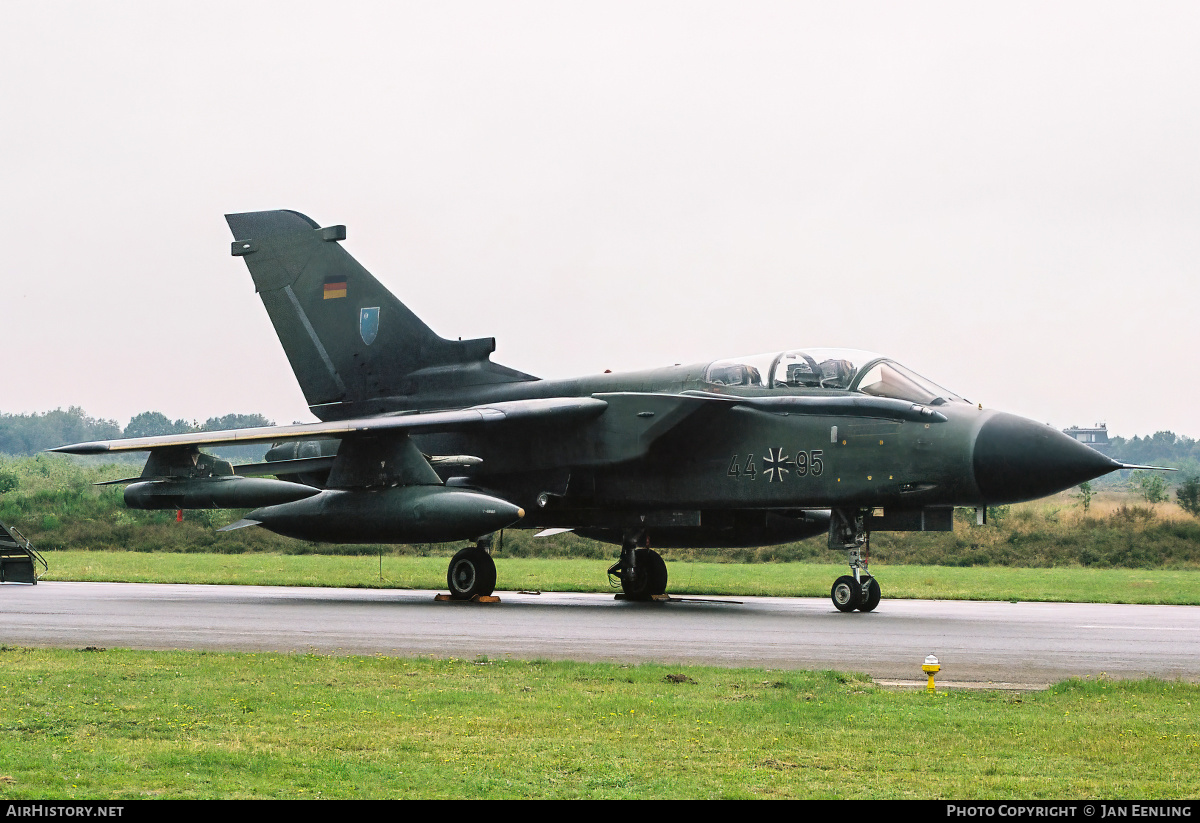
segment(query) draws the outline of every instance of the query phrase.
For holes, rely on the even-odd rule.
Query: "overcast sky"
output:
[[[6,247],[0,267],[0,412],[33,412],[74,405],[122,424],[145,409],[189,419],[257,411],[281,423],[312,419],[242,262],[230,256],[224,213],[287,207],[349,230],[344,246],[443,337],[497,337],[496,361],[546,378],[663,365],[805,346],[848,346],[882,352],[972,400],[1062,426],[1101,422],[1124,437],[1166,429],[1200,438],[1197,310],[1200,276],[1200,3],[576,2],[0,2],[0,220]]]

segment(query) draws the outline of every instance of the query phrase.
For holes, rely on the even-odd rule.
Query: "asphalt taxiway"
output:
[[[824,598],[696,598],[663,604],[627,603],[602,594],[498,592],[500,604],[435,602],[433,591],[57,582],[34,586],[0,585],[0,643],[13,646],[308,652],[327,654],[429,655],[466,658],[565,659],[630,663],[651,662],[862,671],[878,679],[915,680],[926,654],[938,655],[943,679],[980,683],[1044,684],[1074,676],[1157,677],[1200,681],[1200,608],[1186,606],[886,600],[871,614],[841,614]]]

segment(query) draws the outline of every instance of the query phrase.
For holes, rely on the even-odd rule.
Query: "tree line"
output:
[[[198,421],[171,420],[158,411],[147,411],[137,415],[123,429],[117,421],[90,417],[81,407],[73,406],[66,410],[60,409],[42,413],[22,414],[0,413],[0,453],[17,456],[30,456],[61,445],[90,441],[242,428],[275,425],[261,414],[231,414],[207,419],[202,423]]]
[[[1145,465],[1165,465],[1194,470],[1200,467],[1200,441],[1186,436],[1179,436],[1170,431],[1160,431],[1152,435],[1144,437],[1135,436],[1129,439],[1118,436],[1110,436],[1110,454],[1116,459],[1126,463]]]

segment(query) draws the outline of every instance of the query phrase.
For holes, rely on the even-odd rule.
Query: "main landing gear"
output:
[[[655,595],[665,595],[668,577],[665,562],[659,554],[646,546],[638,548],[638,543],[647,544],[648,540],[644,532],[627,532],[623,537],[620,559],[608,571],[610,579],[619,579],[621,587],[626,599],[638,601],[650,601]]]
[[[491,595],[495,588],[497,574],[495,564],[490,553],[493,541],[493,534],[478,539],[476,545],[465,548],[454,555],[450,562],[447,573],[447,583],[451,597],[456,600],[469,600],[473,597]]]
[[[842,612],[862,611],[871,612],[877,607],[881,599],[881,587],[868,571],[869,547],[869,535],[864,526],[864,513],[859,511],[849,511],[834,509],[832,513],[830,526],[829,543],[831,549],[845,549],[851,575],[841,576],[834,583],[831,589],[831,599],[835,608]]]

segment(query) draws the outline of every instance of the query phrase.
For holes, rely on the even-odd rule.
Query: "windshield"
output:
[[[715,387],[733,386],[762,389],[805,389],[857,390],[869,395],[894,398],[925,404],[931,403],[938,398],[961,399],[956,395],[877,353],[848,349],[815,348],[801,349],[715,361],[707,367],[705,381]]]
[[[895,398],[923,404],[931,404],[939,398],[961,399],[954,394],[892,361],[883,361],[874,365],[859,379],[856,390],[870,395]]]

